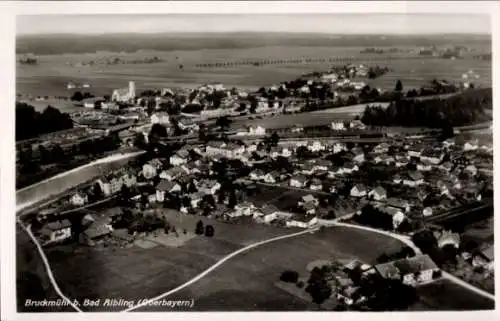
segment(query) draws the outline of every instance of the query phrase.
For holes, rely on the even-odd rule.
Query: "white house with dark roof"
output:
[[[60,242],[69,239],[71,236],[71,222],[65,218],[64,220],[47,223],[40,231],[40,234],[44,237],[46,241],[51,243],[56,242]]]
[[[306,185],[307,181],[307,178],[303,175],[295,175],[297,176],[292,176],[290,179],[289,184],[291,187],[302,188]]]
[[[424,183],[424,179],[423,175],[420,172],[416,171],[409,171],[403,179],[403,184],[409,186],[414,187],[420,185]]]
[[[154,178],[163,167],[163,162],[157,158],[155,158],[143,165],[142,172],[143,176],[147,179],[151,179]]]
[[[188,163],[189,158],[189,151],[185,149],[179,149],[175,154],[170,157],[170,164],[173,166],[177,166]]]
[[[168,194],[181,191],[181,189],[180,185],[174,182],[167,180],[162,180],[156,187],[156,201],[161,202],[165,201],[165,195]]]
[[[440,270],[428,255],[419,254],[413,257],[398,260],[386,263],[375,265],[375,269],[384,279],[394,279],[401,280],[404,284],[412,286],[430,282],[434,279],[434,273]]]
[[[368,193],[368,197],[373,198],[373,200],[379,201],[387,198],[387,193],[385,189],[383,187],[379,186],[373,189]]]
[[[367,191],[365,186],[361,184],[356,184],[350,191],[350,195],[354,197],[363,197],[367,195]]]
[[[87,194],[80,192],[76,192],[70,199],[70,203],[75,206],[81,206],[85,205],[88,201],[88,197]]]

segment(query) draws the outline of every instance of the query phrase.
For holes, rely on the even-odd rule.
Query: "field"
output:
[[[68,296],[75,299],[112,297],[134,300],[152,297],[180,285],[215,263],[219,259],[249,243],[295,231],[263,226],[252,227],[211,222],[215,227],[215,237],[209,239],[202,236],[195,237],[179,247],[165,247],[160,245],[149,249],[143,249],[135,247],[126,249],[118,248],[79,247],[68,245],[55,247],[47,249],[47,255],[61,290]],[[275,310],[279,309],[302,310],[308,308],[309,304],[275,287],[274,284],[283,270],[290,268],[305,273],[307,264],[315,259],[342,258],[358,258],[372,264],[376,257],[385,251],[397,251],[401,245],[398,241],[372,233],[358,230],[342,228],[333,228],[324,231],[276,242],[259,247],[235,257],[207,276],[175,297],[195,298],[195,309],[205,310],[224,309],[246,310],[251,309]]]
[[[471,291],[461,287],[445,279],[426,285],[418,287],[418,293],[424,305],[428,306],[431,310],[439,310],[443,311],[448,310],[487,310],[495,308],[495,303],[491,300],[478,295]]]
[[[66,89],[66,85],[69,81],[90,83],[93,88],[85,89],[97,95],[109,95],[113,89],[127,86],[128,80],[135,80],[138,91],[146,89],[167,87],[174,88],[185,87],[190,88],[206,83],[219,82],[230,88],[234,86],[251,89],[293,79],[304,73],[326,70],[332,63],[307,63],[257,66],[242,66],[219,68],[197,68],[195,64],[233,61],[275,59],[297,59],[305,57],[323,58],[340,57],[350,57],[364,59],[367,65],[387,65],[392,71],[376,80],[363,80],[371,86],[392,89],[399,78],[403,82],[405,88],[419,87],[423,84],[435,78],[459,81],[463,73],[471,69],[481,76],[477,84],[491,87],[491,62],[467,59],[459,60],[448,60],[432,58],[368,62],[370,58],[358,53],[363,47],[332,47],[274,46],[270,45],[265,47],[258,47],[239,49],[215,49],[172,51],[142,51],[135,53],[109,53],[104,52],[89,54],[64,54],[39,56],[39,66],[17,65],[16,91],[23,94],[57,96],[70,96],[71,92]],[[129,64],[74,67],[67,64],[101,59],[109,57],[119,57],[123,59],[135,59],[153,56],[161,58],[164,62],[153,64]],[[181,63],[184,69],[178,68]]]
[[[194,284],[170,297],[172,299],[194,298],[195,302],[194,310],[203,311],[228,311],[232,310],[243,311],[257,310],[262,311],[282,311],[312,309],[311,303],[298,298],[279,288],[274,285],[283,270],[288,269],[296,270],[302,275],[306,275],[307,264],[317,259],[327,259],[331,258],[346,259],[357,258],[365,262],[372,263],[384,251],[397,251],[401,245],[398,241],[376,234],[358,230],[337,227],[318,232],[268,244],[235,257],[219,268]],[[140,308],[138,311],[159,309],[154,307]]]
[[[240,119],[236,120],[231,123],[231,128],[235,130],[241,129],[247,126],[260,126],[269,129],[289,128],[294,125],[306,127],[309,126],[315,126],[330,125],[332,121],[341,119],[342,120],[351,120],[355,118],[349,113],[317,112],[310,112],[312,113],[288,114],[283,114],[271,117],[269,116],[265,116],[261,119]]]

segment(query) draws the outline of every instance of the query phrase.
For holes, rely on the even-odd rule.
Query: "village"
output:
[[[401,253],[390,253],[375,266],[360,262],[328,262],[308,269],[314,282],[292,276],[294,293],[301,289],[322,303],[334,300],[331,309],[361,309],[368,296],[377,296],[386,285],[373,286],[372,282],[400,280],[404,286],[414,286],[438,280],[443,267],[469,281],[473,279],[481,286],[492,287],[493,261],[492,242],[487,241],[471,246],[455,228],[439,222],[492,205],[492,143],[460,135],[440,140],[428,130],[388,133],[384,129],[365,125],[357,116],[337,117],[311,125],[292,124],[266,127],[265,123],[257,124],[260,119],[310,111],[312,102],[355,100],[354,94],[380,96],[382,92],[349,80],[352,75],[367,76],[365,68],[352,66],[324,74],[314,74],[291,83],[262,89],[250,98],[247,93],[219,85],[204,85],[184,94],[175,93],[169,89],[145,92],[136,98],[135,82],[131,81],[128,87],[116,90],[107,98],[83,98],[78,104],[84,109],[71,115],[78,127],[55,138],[27,142],[35,150],[55,143],[70,150],[87,137],[113,137],[122,148],[144,148],[147,153],[126,167],[106,173],[73,189],[47,207],[40,209],[30,222],[31,228],[45,247],[68,243],[96,247],[151,248],[157,246],[180,246],[194,237],[214,237],[220,224],[265,225],[285,229],[317,229],[339,224],[354,224],[415,239],[430,231],[438,252],[420,253],[411,250]],[[448,252],[451,246],[454,256],[435,263],[437,253]],[[241,119],[258,121],[246,125]]]

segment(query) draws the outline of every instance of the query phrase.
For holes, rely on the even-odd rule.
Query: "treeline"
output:
[[[366,37],[362,35],[352,35],[335,38],[325,34],[309,33],[294,34],[265,32],[267,33],[252,33],[182,34],[162,33],[146,35],[142,34],[129,34],[85,35],[43,35],[21,36],[16,39],[16,53],[22,54],[35,52],[39,55],[69,53],[87,53],[100,51],[121,52],[136,52],[140,50],[158,50],[163,51],[186,50],[251,48],[269,46],[298,46],[311,47],[318,46],[322,47],[335,46],[342,47],[396,46],[428,46],[433,44],[444,45],[449,43],[464,42],[471,44],[478,44],[489,45],[491,41],[490,37],[471,37],[467,35],[451,36],[395,36],[387,36],[385,40],[376,40],[375,36]]]
[[[444,99],[428,99],[424,100],[410,99],[403,99],[392,101],[386,109],[379,106],[374,106],[366,108],[361,118],[362,122],[367,125],[378,126],[397,126],[420,127],[441,128],[444,124],[448,124],[452,126],[459,126],[468,125],[480,121],[484,121],[490,119],[484,110],[492,108],[492,93],[491,89],[461,93]]]
[[[275,59],[277,60],[262,59],[252,60],[252,59],[237,61],[228,61],[212,63],[195,64],[195,68],[220,68],[247,65],[259,66],[270,65],[292,64],[311,63],[336,63],[340,62],[345,63],[361,62],[380,61],[398,60],[419,59],[418,57],[396,57],[398,56],[391,57],[387,56],[381,57],[354,57],[350,56],[350,57],[310,58],[284,59]]]
[[[67,113],[62,113],[57,109],[49,105],[42,113],[36,111],[34,107],[25,103],[16,102],[16,141],[28,139],[36,137],[40,135],[62,130],[73,128],[73,121]]]

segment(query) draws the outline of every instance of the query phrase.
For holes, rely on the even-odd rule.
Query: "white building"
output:
[[[128,88],[124,88],[116,89],[112,92],[111,99],[112,101],[121,102],[129,102],[135,99],[135,90],[136,92],[135,86],[135,82],[130,80]]]

